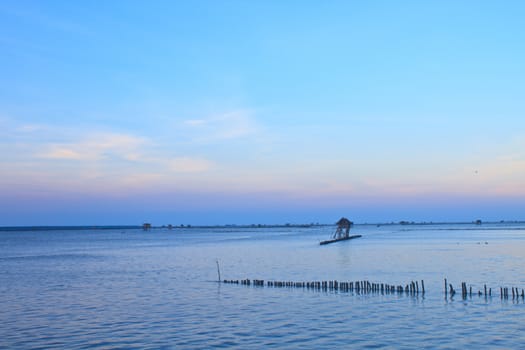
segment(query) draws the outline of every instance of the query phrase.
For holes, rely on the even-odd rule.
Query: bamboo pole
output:
[[[219,263],[218,259],[216,259],[217,270],[218,274],[218,282],[222,281],[221,280],[220,270]]]

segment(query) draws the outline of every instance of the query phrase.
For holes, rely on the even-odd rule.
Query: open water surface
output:
[[[525,225],[512,224],[452,225],[419,225],[355,226],[351,233],[362,234],[363,238],[322,246],[318,244],[333,232],[333,227],[290,228],[200,228],[144,231],[135,229],[99,230],[0,231],[0,348],[12,349],[43,348],[164,348],[187,349],[230,348],[461,348],[522,348],[525,344],[525,304],[523,300],[502,300],[499,296],[499,286],[525,288]],[[426,294],[417,296],[345,293],[334,291],[244,286],[217,283],[217,258],[223,279],[256,279],[302,281],[325,280],[352,281],[361,280],[404,285],[413,280],[425,280]],[[486,284],[494,292],[491,298],[473,296],[464,300],[460,294],[460,282],[465,282],[476,291]],[[445,298],[443,281],[446,277],[459,292],[453,298]]]

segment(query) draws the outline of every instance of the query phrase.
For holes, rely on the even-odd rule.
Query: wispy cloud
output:
[[[202,119],[194,119],[190,120],[186,120],[185,119],[184,124],[192,127],[196,127],[205,125],[207,122],[206,120]]]
[[[251,112],[239,111],[183,122],[191,137],[210,141],[202,147],[197,147],[194,143],[181,145],[166,138],[156,138],[151,134],[143,134],[103,129],[96,127],[72,128],[51,125],[25,124],[0,116],[1,133],[0,144],[0,181],[5,189],[9,183],[50,185],[59,188],[66,186],[83,189],[88,187],[109,193],[155,189],[160,191],[177,189],[237,193],[271,192],[292,194],[305,200],[314,196],[318,198],[389,197],[393,198],[442,194],[474,195],[482,193],[488,195],[523,195],[525,186],[525,155],[517,142],[502,146],[490,154],[480,153],[478,157],[429,157],[415,161],[411,158],[383,160],[360,158],[353,159],[350,153],[326,158],[310,157],[298,148],[295,159],[285,152],[281,158],[277,151],[263,156],[248,147],[254,139],[261,136],[261,130]],[[241,149],[232,157],[225,157],[223,150],[216,151],[215,143],[226,143],[238,139],[233,147],[226,147],[229,156],[232,149]]]
[[[213,170],[214,162],[204,157],[181,152],[166,145],[159,145],[153,138],[123,132],[101,131],[94,128],[75,129],[48,125],[35,125],[18,123],[3,117],[4,134],[9,135],[9,139],[0,140],[0,168],[3,169],[0,178],[4,184],[12,183],[23,184],[46,183],[51,186],[86,188],[95,186],[106,191],[116,191],[120,188],[131,186],[141,188],[174,184],[180,186],[190,182],[194,183],[195,174],[201,174]],[[192,174],[189,178],[186,174]]]
[[[44,128],[44,126],[39,124],[22,124],[17,127],[16,130],[23,133],[30,133],[43,130]]]
[[[186,173],[203,172],[207,171],[211,169],[213,165],[211,161],[204,159],[193,158],[187,157],[180,157],[169,160],[169,164],[170,168],[173,172],[180,173]]]
[[[66,143],[48,144],[44,146],[44,151],[36,155],[41,158],[60,159],[91,160],[100,160],[115,157],[131,161],[135,161],[141,159],[141,147],[149,142],[144,138],[120,133],[95,133],[86,135],[79,141],[71,141]]]
[[[249,110],[236,110],[211,116],[206,118],[185,120],[183,124],[188,132],[196,139],[200,141],[208,141],[229,140],[242,138],[254,135],[261,129],[253,116],[253,112]]]

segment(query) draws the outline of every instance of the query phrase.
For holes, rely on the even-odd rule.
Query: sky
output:
[[[525,3],[521,1],[198,1],[59,1],[1,0],[0,9],[0,226],[23,225],[60,225],[181,224],[334,223],[343,215],[355,222],[525,220]]]

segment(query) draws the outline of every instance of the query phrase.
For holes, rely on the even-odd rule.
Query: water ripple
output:
[[[12,233],[0,235],[0,246],[10,248],[0,250],[0,348],[31,349],[124,349],[295,348],[432,348],[453,349],[461,347],[484,348],[520,348],[525,342],[525,327],[521,321],[525,306],[524,302],[494,298],[444,299],[442,292],[443,276],[456,285],[465,280],[478,289],[488,282],[495,292],[502,285],[525,287],[521,269],[525,264],[525,244],[520,230],[446,230],[421,230],[401,231],[382,227],[378,232],[369,227],[360,241],[319,250],[317,238],[323,233],[319,229],[283,230],[276,229],[204,232],[206,239],[189,231],[180,234],[162,233],[157,236],[135,231],[124,234],[120,232],[28,232],[19,237]],[[217,284],[215,259],[220,259],[222,274],[234,278],[254,278],[292,280],[314,280],[323,279],[354,280],[367,279],[394,283],[424,278],[428,292],[424,298],[388,295],[365,295],[280,288],[262,288]]]

